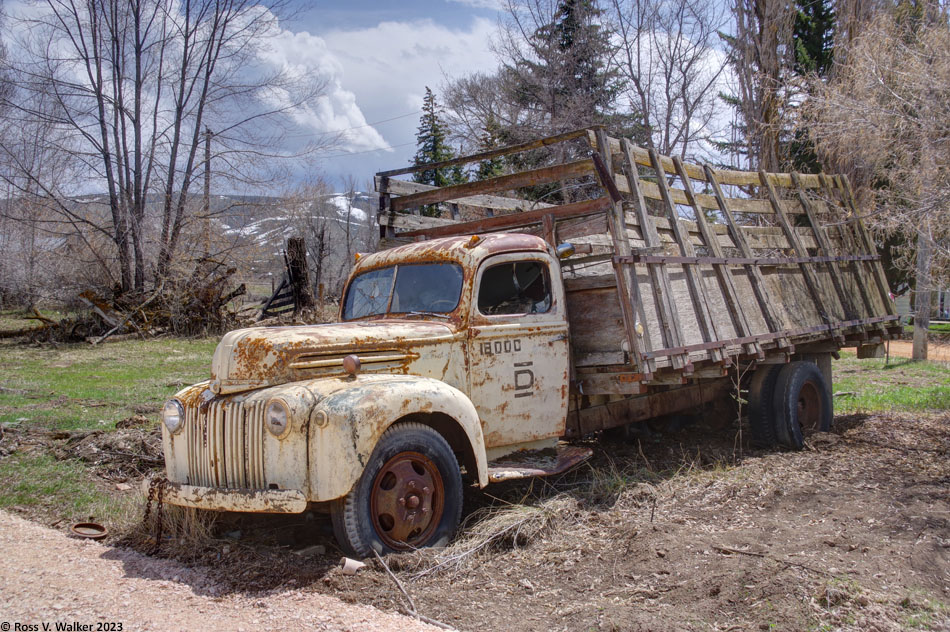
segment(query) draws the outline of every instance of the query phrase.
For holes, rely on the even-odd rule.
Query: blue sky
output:
[[[323,0],[297,3],[297,14],[281,23],[284,30],[274,47],[272,63],[302,64],[328,79],[329,97],[301,121],[300,133],[346,129],[346,141],[321,161],[319,169],[337,186],[346,175],[355,176],[364,188],[376,171],[396,168],[407,164],[415,150],[415,135],[426,85],[437,92],[447,78],[496,67],[488,45],[497,25],[496,0],[411,0],[395,2]]]

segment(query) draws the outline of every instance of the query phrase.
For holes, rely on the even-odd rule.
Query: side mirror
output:
[[[558,259],[565,259],[575,254],[576,250],[574,245],[570,243],[565,242],[560,244],[555,248]]]

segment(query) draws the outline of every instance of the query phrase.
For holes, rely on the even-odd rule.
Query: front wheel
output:
[[[433,429],[418,423],[407,422],[392,426],[382,435],[354,489],[347,496],[331,504],[331,515],[336,539],[347,553],[361,557],[368,557],[374,550],[381,554],[447,544],[458,526],[462,507],[462,482],[458,463],[449,445],[443,437]]]
[[[775,414],[774,420],[777,438],[782,446],[798,450],[804,447],[805,437],[814,432],[827,432],[830,428],[833,414],[831,396],[822,373],[816,364],[805,361],[797,361],[786,365],[780,371],[776,382],[773,402]]]

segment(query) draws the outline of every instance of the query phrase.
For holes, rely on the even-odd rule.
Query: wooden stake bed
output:
[[[576,246],[576,254],[562,261],[571,333],[575,391],[585,394],[639,394],[646,386],[680,384],[703,377],[722,377],[726,367],[794,353],[796,345],[826,342],[826,347],[867,344],[889,338],[898,320],[874,244],[862,223],[847,178],[838,175],[731,171],[686,163],[608,136],[603,128],[590,128],[438,164],[380,173],[375,179],[380,196],[379,222],[384,231],[383,246],[442,236],[508,231],[536,234],[554,245],[568,241]],[[573,160],[482,181],[438,188],[394,179],[397,175],[535,150],[563,143],[571,144]],[[568,201],[561,204],[517,199],[517,189],[555,183]],[[452,220],[418,215],[419,206],[443,203]]]

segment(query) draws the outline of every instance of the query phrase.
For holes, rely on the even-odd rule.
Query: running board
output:
[[[593,455],[593,451],[589,448],[567,445],[560,445],[554,448],[516,452],[489,463],[488,476],[490,483],[533,477],[549,476],[562,473]]]

